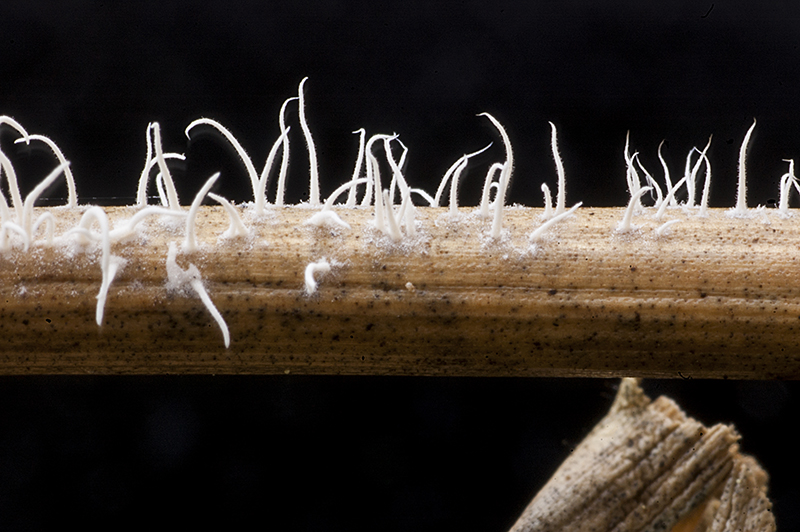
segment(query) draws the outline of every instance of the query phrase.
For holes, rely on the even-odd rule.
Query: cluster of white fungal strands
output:
[[[201,128],[214,128],[228,141],[239,156],[252,185],[253,202],[239,207],[211,191],[220,174],[212,175],[198,191],[188,210],[181,205],[170,169],[170,161],[186,159],[183,153],[164,152],[159,123],[150,123],[146,130],[147,153],[136,193],[136,202],[128,217],[111,221],[103,208],[79,205],[70,166],[56,144],[47,137],[30,134],[11,117],[0,117],[0,125],[15,131],[18,143],[41,142],[49,146],[59,163],[23,200],[11,160],[0,150],[0,169],[5,177],[12,205],[0,191],[0,251],[10,257],[15,252],[27,252],[32,248],[62,248],[71,244],[87,252],[99,250],[102,279],[97,298],[97,324],[102,325],[110,287],[127,262],[111,252],[123,243],[142,239],[142,221],[151,217],[169,235],[176,234],[182,241],[170,256],[196,254],[200,249],[197,238],[197,219],[201,204],[207,198],[223,206],[231,224],[219,238],[226,241],[242,241],[242,250],[252,246],[255,230],[244,223],[242,215],[254,224],[269,224],[269,212],[283,206],[289,154],[289,130],[284,117],[288,106],[296,104],[310,164],[308,203],[297,207],[313,210],[304,224],[336,231],[348,231],[352,227],[333,207],[347,193],[343,209],[372,209],[373,242],[379,246],[407,250],[426,238],[417,212],[420,204],[438,208],[449,185],[449,207],[446,222],[472,224],[485,220],[480,239],[483,246],[503,245],[511,240],[504,224],[507,194],[514,166],[514,154],[509,136],[502,124],[488,112],[479,114],[494,126],[502,143],[504,159],[490,164],[483,183],[480,206],[466,216],[459,210],[458,197],[459,183],[472,157],[490,149],[493,143],[458,158],[442,177],[434,195],[411,185],[403,173],[408,149],[396,134],[368,134],[359,129],[359,150],[352,178],[337,188],[325,201],[321,201],[315,145],[306,119],[303,78],[296,95],[285,100],[279,112],[279,132],[259,173],[244,147],[226,127],[211,118],[196,119],[186,127],[186,138]],[[630,154],[629,139],[625,144],[627,179],[631,199],[615,232],[632,233],[640,228],[633,224],[634,216],[645,216],[658,223],[653,233],[656,238],[664,237],[672,225],[688,217],[707,218],[711,168],[707,155],[711,138],[703,149],[694,149],[687,155],[685,173],[674,185],[659,146],[658,155],[663,167],[665,191],[644,167],[636,153]],[[575,214],[582,203],[566,208],[565,170],[558,150],[556,126],[550,122],[552,149],[558,181],[555,205],[548,186],[544,184],[545,209],[528,235],[528,247],[519,253],[533,253],[554,225]],[[191,287],[187,294],[200,297],[220,327],[227,347],[230,341],[226,323],[203,288],[200,271],[190,264],[188,277],[180,276],[174,266],[165,285],[174,294],[179,286]],[[36,218],[33,207],[40,194],[63,174],[70,192],[65,208],[45,210]],[[732,217],[766,216],[763,209],[748,210],[746,203],[746,149],[755,121],[743,140],[739,164],[740,174],[737,206],[729,212]],[[312,257],[305,273],[304,291],[309,297],[317,292],[318,277],[331,272],[331,265],[324,256]],[[777,214],[790,217],[788,206],[791,188],[800,190],[791,159],[788,172],[781,178],[780,202]],[[278,182],[273,204],[267,198],[268,180],[276,172]],[[153,180],[161,204],[157,206],[148,205],[148,187]],[[83,214],[78,222],[56,234],[57,227],[63,227],[70,212]],[[704,168],[702,195],[698,206],[696,199],[700,168]],[[642,199],[648,192],[655,195],[652,207],[643,207]],[[678,191],[685,191],[686,201],[680,204],[675,197]],[[667,212],[677,213],[682,217],[663,220]],[[390,169],[391,176],[382,175],[381,167]]]

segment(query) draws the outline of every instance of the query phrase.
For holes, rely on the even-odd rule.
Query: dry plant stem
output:
[[[639,532],[652,531],[693,532],[774,532],[776,528],[766,490],[767,476],[753,458],[738,453],[738,435],[733,427],[720,424],[708,427],[689,417],[669,398],[661,397],[651,402],[634,379],[624,379],[611,410],[583,440],[531,502],[513,527],[510,532]]]
[[[196,264],[209,295],[230,329],[231,347],[225,349],[219,328],[199,298],[172,294],[165,289],[167,246],[184,238],[182,224],[173,223],[171,232],[156,215],[143,222],[141,235],[130,242],[113,244],[111,252],[127,261],[109,288],[103,326],[95,325],[96,298],[102,277],[97,256],[36,241],[26,253],[19,246],[0,255],[0,373],[261,373],[529,376],[614,376],[742,378],[800,378],[800,223],[771,214],[745,220],[728,217],[722,209],[710,209],[706,218],[671,210],[668,216],[682,220],[659,237],[650,210],[633,220],[638,229],[621,234],[615,230],[624,210],[581,208],[531,242],[528,237],[541,223],[542,209],[505,209],[502,239],[490,239],[492,221],[476,216],[473,208],[462,209],[456,221],[443,209],[419,208],[417,237],[393,241],[375,229],[373,209],[334,209],[352,229],[318,227],[304,224],[317,210],[302,207],[276,208],[257,221],[245,214],[251,236],[219,240],[230,222],[222,207],[202,207],[196,219],[199,251],[176,257],[181,268]],[[324,258],[332,265],[331,272],[317,278],[319,287],[312,296],[305,291],[305,267]],[[56,239],[81,218],[78,209],[54,209]],[[134,215],[134,208],[108,208],[111,226]]]

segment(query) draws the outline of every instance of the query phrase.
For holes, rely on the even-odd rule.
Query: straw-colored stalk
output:
[[[635,217],[633,230],[618,231],[623,208],[581,208],[531,237],[542,224],[540,208],[505,209],[501,238],[492,238],[492,219],[480,219],[472,209],[461,209],[455,218],[443,208],[418,208],[415,237],[390,238],[375,228],[373,209],[334,209],[350,229],[338,224],[317,226],[304,223],[318,210],[300,206],[274,209],[259,217],[244,213],[250,236],[221,238],[230,221],[223,207],[202,207],[195,221],[198,250],[175,255],[182,272],[195,264],[201,283],[230,332],[230,347],[226,348],[219,324],[196,291],[168,286],[167,259],[170,241],[178,245],[185,239],[184,219],[149,217],[129,241],[110,246],[119,269],[108,287],[101,327],[96,324],[98,295],[103,278],[99,247],[58,236],[77,226],[81,209],[53,208],[55,242],[48,247],[40,235],[25,252],[20,244],[0,254],[0,373],[262,373],[451,375],[708,377],[717,378],[796,378],[800,376],[800,226],[795,219],[761,211],[743,220],[711,208],[707,217],[675,209],[666,216],[681,221],[666,228],[648,213]],[[105,208],[112,227],[137,212],[132,208]],[[316,287],[307,288],[306,269],[313,264],[320,268],[309,271]]]

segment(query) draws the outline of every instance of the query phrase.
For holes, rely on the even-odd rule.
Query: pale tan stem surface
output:
[[[751,219],[731,219],[722,210],[712,210],[707,220],[675,210],[666,217],[681,219],[659,238],[651,211],[634,219],[640,230],[622,234],[615,232],[622,208],[584,208],[549,230],[533,245],[527,237],[540,223],[541,209],[509,209],[505,216],[505,237],[498,242],[488,238],[492,221],[475,218],[473,209],[462,209],[459,219],[451,219],[445,209],[419,208],[417,237],[395,243],[373,229],[371,210],[335,208],[351,230],[303,225],[317,210],[300,207],[275,209],[258,221],[245,212],[245,223],[254,233],[249,239],[218,239],[230,223],[221,207],[203,207],[196,220],[200,252],[178,256],[179,266],[197,265],[209,294],[230,328],[231,347],[225,350],[220,329],[197,296],[171,293],[165,287],[168,242],[182,243],[184,231],[180,223],[150,218],[132,241],[112,246],[112,253],[128,260],[110,287],[102,328],[95,324],[95,307],[101,279],[99,250],[60,243],[46,249],[42,234],[27,253],[18,246],[0,256],[0,373],[264,373],[525,376],[621,376],[745,378],[800,378],[800,219],[761,214]],[[307,296],[303,276],[307,265],[325,258],[333,265],[331,273],[319,278],[318,292]],[[56,238],[77,224],[81,212],[52,208],[57,221]],[[133,208],[107,208],[112,224],[135,214]]]

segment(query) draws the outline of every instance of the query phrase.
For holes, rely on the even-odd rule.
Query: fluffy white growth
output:
[[[308,264],[305,270],[304,276],[305,286],[305,291],[308,296],[312,295],[317,291],[318,283],[315,277],[318,274],[323,274],[331,272],[331,264],[324,258],[316,262]]]
[[[643,195],[651,190],[651,187],[642,187],[631,197],[623,218],[617,228],[617,232],[629,232],[635,229],[631,222],[635,208],[640,199]]]
[[[196,217],[203,200],[219,177],[221,173],[217,172],[209,178],[197,194],[194,199],[189,210],[186,222],[185,239],[183,245],[183,251],[187,253],[195,252],[198,248],[195,233],[195,223]]]
[[[298,88],[299,110],[299,118],[301,126],[306,142],[309,156],[310,174],[310,183],[309,202],[312,207],[320,205],[319,192],[319,183],[317,157],[314,143],[311,132],[306,120],[304,100],[304,85],[308,78],[306,76],[300,83]]]
[[[71,208],[77,206],[77,196],[74,178],[68,163],[59,147],[48,137],[41,135],[30,135],[28,139],[24,138],[17,139],[14,143],[27,142],[33,140],[42,142],[48,146],[54,154],[59,162],[59,165],[63,167],[67,183],[68,193],[68,199],[67,206]]]
[[[756,125],[755,117],[753,123],[746,133],[741,146],[739,155],[738,172],[738,176],[737,199],[735,208],[731,212],[732,215],[737,216],[745,215],[747,213],[746,188],[746,160],[747,152],[751,135]]]
[[[509,184],[513,169],[513,150],[507,133],[503,126],[490,113],[482,113],[477,116],[486,116],[492,123],[498,131],[502,138],[506,154],[506,160],[500,173],[499,186],[495,199],[495,213],[490,235],[494,240],[500,238],[502,227],[502,218],[507,189]]]
[[[548,220],[530,234],[529,239],[534,242],[541,240],[544,233],[551,227],[565,218],[573,214],[582,204],[580,201],[569,210],[555,216]]]
[[[558,150],[557,139],[557,130],[555,125],[551,122],[549,122],[551,129],[551,147],[557,170],[558,180],[558,186],[557,199],[555,211],[556,216],[564,213],[566,209],[565,204],[565,172],[562,160]]]
[[[177,263],[176,259],[177,255],[177,248],[174,242],[171,242],[169,247],[166,266],[168,276],[166,286],[169,291],[174,292],[185,292],[187,288],[191,288],[199,297],[222,331],[224,342],[226,348],[230,347],[230,335],[228,327],[223,317],[213,303],[204,286],[198,269],[194,264],[190,264],[187,270],[183,270]]]
[[[230,220],[230,227],[221,235],[225,238],[235,238],[248,236],[250,232],[245,226],[238,212],[226,198],[208,191],[208,197],[222,205]]]
[[[311,216],[305,223],[307,225],[313,225],[319,227],[336,227],[348,230],[352,227],[340,218],[337,213],[331,210],[322,210]]]

